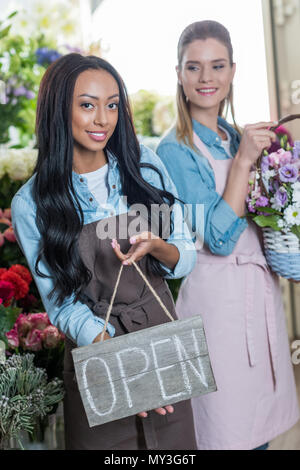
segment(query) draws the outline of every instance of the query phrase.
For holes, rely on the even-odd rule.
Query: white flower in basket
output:
[[[281,148],[275,152],[269,153],[265,151],[258,162],[256,170],[250,175],[248,198],[247,197],[248,212],[247,216],[252,218],[255,223],[262,228],[265,253],[268,264],[273,271],[284,278],[300,281],[300,141],[297,141],[291,146],[286,135],[281,138]],[[292,115],[280,120],[279,125],[294,119],[299,119],[300,115]]]

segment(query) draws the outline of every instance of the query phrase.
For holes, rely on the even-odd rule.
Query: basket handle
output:
[[[274,132],[277,128],[286,123],[297,119],[300,119],[300,114],[292,114],[286,116],[279,120],[278,124],[276,126],[269,128],[271,129],[269,130]],[[263,151],[261,155],[259,158],[256,163],[256,170],[260,175],[261,173],[261,166],[262,160],[264,156],[264,152]],[[259,186],[260,186],[262,193],[266,196],[268,196],[268,192],[263,182],[262,178],[260,178]]]

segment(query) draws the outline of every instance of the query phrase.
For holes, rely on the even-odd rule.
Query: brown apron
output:
[[[65,437],[66,450],[133,450],[140,449],[179,450],[196,450],[194,431],[194,426],[190,401],[184,401],[174,405],[174,413],[161,416],[154,411],[150,411],[147,418],[132,416],[91,428],[89,426],[76,382],[73,362],[71,351],[76,345],[67,338],[64,363],[64,381],[66,392],[64,403]],[[133,266],[126,266],[123,270],[110,318],[110,322],[115,328],[117,336],[164,323],[170,321],[161,307],[141,277]],[[96,234],[97,221],[84,226],[79,239],[79,250],[85,264],[92,273],[92,278],[82,297],[82,301],[88,305],[95,315],[104,319],[109,305],[120,267],[120,261],[116,256],[112,248],[110,239],[100,240]],[[148,256],[145,256],[138,264],[172,315],[176,319],[175,307],[171,293],[166,282],[163,278],[150,273],[147,267]],[[133,217],[127,214],[123,214],[114,218],[116,223],[117,235],[119,227],[127,227]],[[131,246],[128,239],[119,239],[116,235],[122,251],[126,253]]]

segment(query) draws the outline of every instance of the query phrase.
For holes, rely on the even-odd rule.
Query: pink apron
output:
[[[176,307],[179,319],[199,313],[203,318],[211,361],[218,389],[215,393],[193,399],[192,402],[198,448],[205,450],[244,450],[253,449],[270,441],[296,424],[299,418],[299,410],[288,337],[278,277],[270,272],[263,253],[261,239],[257,226],[249,221],[249,226],[240,237],[232,254],[226,257],[214,255],[205,247],[197,251],[197,263],[193,271],[184,281],[180,289]],[[215,160],[201,140],[194,133],[194,142],[201,152],[209,161],[214,171],[217,191],[222,196],[233,159]]]

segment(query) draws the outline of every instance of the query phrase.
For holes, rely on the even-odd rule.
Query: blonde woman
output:
[[[236,125],[232,126],[221,116],[229,105],[234,119],[232,84],[236,69],[230,35],[224,26],[213,20],[193,23],[183,31],[178,44],[178,91],[177,96],[178,116],[176,126],[162,140],[157,150],[177,188],[179,198],[193,207],[190,223],[197,236],[197,265],[182,284],[177,301],[177,311],[180,318],[199,313],[203,318],[212,365],[218,389],[215,393],[192,400],[198,448],[235,450],[266,449],[269,441],[293,426],[299,420],[299,411],[278,277],[269,271],[263,252],[260,234],[255,225],[244,218],[250,169],[265,148],[269,147],[277,136],[268,129],[275,123],[265,122],[245,126],[242,137]],[[197,208],[204,205],[204,247],[199,242],[202,231],[201,218],[197,219]]]

